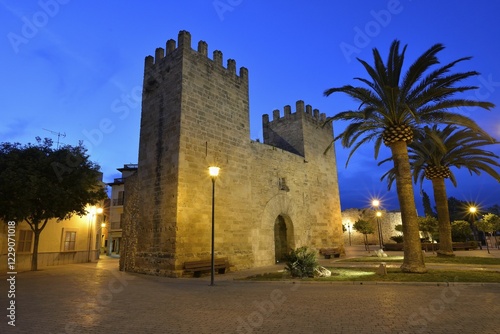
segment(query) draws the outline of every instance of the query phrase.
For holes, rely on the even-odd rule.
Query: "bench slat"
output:
[[[211,264],[211,259],[207,260],[189,261],[184,263],[184,271],[194,272],[196,278],[200,275],[202,271],[209,271],[212,269]],[[214,269],[218,271],[222,275],[229,266],[229,262],[228,262],[227,258],[215,258],[214,261]]]
[[[334,247],[332,248],[321,248],[319,251],[319,253],[325,257],[325,259],[327,259],[331,258],[332,254],[335,257],[340,257],[340,248],[338,247]]]

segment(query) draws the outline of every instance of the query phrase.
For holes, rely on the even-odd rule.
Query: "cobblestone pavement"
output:
[[[16,327],[8,326],[6,294],[8,290],[6,276],[0,276],[1,309],[3,313],[0,333],[371,333],[500,333],[500,284],[379,284],[272,282],[254,282],[233,280],[238,276],[252,272],[215,275],[215,286],[209,286],[210,277],[179,279],[124,273],[117,271],[117,259],[104,258],[98,263],[76,264],[46,268],[37,272],[19,273],[16,277]]]

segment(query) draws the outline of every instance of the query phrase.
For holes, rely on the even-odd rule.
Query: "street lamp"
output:
[[[214,264],[214,219],[215,197],[215,181],[217,177],[219,174],[220,168],[215,166],[211,166],[210,168],[209,166],[209,174],[212,180],[212,213],[211,240],[211,281],[210,285],[213,286],[214,284],[215,265]]]
[[[380,201],[378,199],[374,199],[373,201],[372,199],[372,207],[376,210],[376,220],[378,231],[379,245],[380,249],[383,249],[382,233],[381,226],[379,219],[379,218],[381,215],[381,213],[378,209],[380,205]]]
[[[482,250],[482,244],[480,240],[478,235],[477,228],[474,223],[475,219],[475,216],[477,212],[477,207],[473,206],[470,206],[469,208],[469,212],[471,216],[471,223],[475,240],[479,246],[480,250]]]
[[[103,213],[103,209],[104,208],[92,206],[88,212],[88,222],[89,220],[88,229],[88,262],[92,262],[93,258],[91,255],[92,249],[92,239],[93,231],[97,231],[97,216],[102,214]],[[96,249],[98,246],[99,240],[96,239]],[[99,258],[99,254],[95,254],[96,258],[95,259]]]
[[[348,223],[348,227],[349,239],[349,246],[353,245],[351,243],[351,234],[352,224],[350,223]]]
[[[105,243],[105,237],[104,230],[106,227],[106,223],[104,222],[102,222],[100,226],[101,226],[99,232],[99,236],[100,236],[99,240],[98,253],[99,254],[98,257],[100,258],[101,253]]]
[[[96,259],[99,259],[101,250],[100,251],[101,245],[101,239],[102,223],[99,225],[101,226],[98,231],[98,235],[99,237],[98,239],[96,234],[96,249],[97,253],[96,255]],[[97,220],[97,217],[101,217],[104,211],[102,207],[98,207],[97,209],[96,207],[96,227],[98,222]],[[102,221],[102,219],[99,219],[99,221]]]
[[[382,215],[383,214],[379,211],[377,211],[376,214],[377,223],[379,231],[379,238],[380,248],[383,249],[384,244],[383,239],[382,224],[380,220],[380,218]]]

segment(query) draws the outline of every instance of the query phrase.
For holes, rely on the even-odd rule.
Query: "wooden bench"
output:
[[[463,250],[476,249],[478,248],[477,243],[473,242],[453,242],[452,244],[453,250]]]
[[[403,243],[387,243],[385,244],[384,245],[384,251],[403,251],[403,247],[404,247]]]
[[[200,277],[202,272],[211,271],[211,259],[206,260],[190,261],[184,263],[184,270],[188,272],[193,272],[193,277]],[[227,258],[215,258],[214,261],[214,269],[220,274],[224,274],[227,268],[229,268],[229,263]]]
[[[321,248],[319,251],[320,254],[324,256],[325,259],[330,259],[333,254],[334,258],[339,258],[340,256],[340,249],[337,247],[333,247],[335,248]]]

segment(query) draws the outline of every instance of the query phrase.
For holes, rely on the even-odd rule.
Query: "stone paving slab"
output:
[[[0,281],[1,307],[5,315],[1,317],[0,333],[455,333],[500,333],[499,309],[500,284],[480,285],[457,284],[452,286],[397,284],[308,284],[297,282],[253,282],[233,280],[237,275],[215,275],[215,286],[209,286],[210,278],[176,279],[118,272],[118,260],[105,258],[98,263],[78,264],[47,268],[37,272],[19,273],[16,278],[16,327],[7,326],[6,296],[8,288],[5,275]]]

